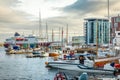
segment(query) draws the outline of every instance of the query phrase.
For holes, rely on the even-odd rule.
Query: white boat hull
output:
[[[49,62],[47,66],[54,68],[63,69],[72,71],[83,72],[91,73],[100,74],[113,74],[114,71],[113,70],[109,70],[101,69],[90,68],[81,64],[77,64],[64,62]]]

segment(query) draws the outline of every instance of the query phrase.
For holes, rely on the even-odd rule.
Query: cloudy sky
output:
[[[0,0],[0,39],[4,39],[11,35],[12,35],[16,32],[18,32],[22,34],[30,34],[35,33],[33,34],[38,35],[39,24],[40,16],[39,18],[39,13],[41,13],[41,26],[42,26],[41,30],[44,35],[45,33],[46,23],[47,21],[49,36],[51,33],[52,29],[53,29],[56,36],[58,36],[59,28],[59,27],[64,29],[64,33],[66,33],[66,27],[68,23],[69,35],[83,35],[83,26],[84,18],[89,17],[107,17],[107,0]],[[109,0],[110,2],[110,16],[117,16],[120,12],[120,7],[119,9],[120,1],[118,0]]]

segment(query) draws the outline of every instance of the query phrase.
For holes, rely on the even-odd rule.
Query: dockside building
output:
[[[84,19],[84,28],[85,42],[87,45],[96,45],[98,42],[99,45],[108,44],[109,42],[110,34],[109,36],[110,31],[110,27],[109,20],[104,18],[88,18]]]

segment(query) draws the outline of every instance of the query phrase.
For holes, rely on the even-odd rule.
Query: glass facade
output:
[[[109,28],[109,23],[108,19],[85,19],[84,29],[85,31],[84,30],[85,34],[85,42],[87,45],[92,44],[96,44],[98,41],[98,44],[108,44],[109,42],[109,30],[110,26]]]

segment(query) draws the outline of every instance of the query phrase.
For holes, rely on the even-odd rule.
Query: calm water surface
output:
[[[53,79],[57,71],[58,73],[58,70],[49,70],[49,69],[45,67],[45,62],[49,60],[49,58],[45,57],[47,58],[26,58],[26,55],[24,54],[16,54],[6,55],[5,50],[4,52],[4,48],[0,48],[0,80],[55,80]],[[73,74],[75,73],[73,72],[72,72]],[[94,80],[96,80],[95,78]]]
[[[4,50],[4,48],[0,48],[0,80],[53,80],[53,78],[55,74],[58,71],[54,70],[50,71],[45,67],[45,61],[48,61],[48,58],[26,58],[26,55],[21,54],[17,54],[7,55],[6,54]]]

